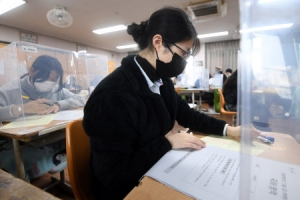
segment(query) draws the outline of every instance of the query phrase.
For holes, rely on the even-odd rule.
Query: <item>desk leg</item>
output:
[[[195,108],[195,101],[194,97],[194,95],[195,97],[194,92],[192,92],[192,103],[194,110]]]
[[[201,111],[202,106],[201,99],[201,93],[203,92],[199,92],[199,98],[198,107],[198,111]]]
[[[26,181],[30,181],[28,180],[27,180],[25,172],[23,159],[22,155],[22,151],[20,143],[20,141],[15,139],[11,139],[13,140],[13,144],[15,159],[17,172],[18,178],[20,178]]]

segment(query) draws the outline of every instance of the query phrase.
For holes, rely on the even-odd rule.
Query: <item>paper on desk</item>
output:
[[[57,115],[55,119],[53,120],[72,120],[79,119],[83,117],[83,110],[67,110],[63,111],[60,111],[56,113]]]
[[[48,115],[35,115],[23,117],[17,119],[11,122],[4,126],[0,127],[0,129],[5,129],[18,128],[32,126],[39,126],[49,124],[56,116],[56,114],[50,114]]]
[[[226,138],[223,136],[207,136],[202,138],[200,138],[208,144],[213,146],[218,147],[224,148],[226,149],[235,151],[240,152],[240,143],[237,141],[231,140],[233,139]],[[266,150],[270,148],[270,145],[264,144],[254,141],[251,143],[253,144],[251,147],[251,155],[258,155]]]
[[[171,150],[156,163],[145,175],[153,178],[183,193],[196,199],[231,200],[235,200],[239,199],[240,171],[240,167],[243,166],[240,162],[240,153],[208,145],[203,150]],[[283,163],[261,158],[253,155],[250,163],[243,163],[247,166],[253,166],[249,172],[250,185],[249,194],[245,192],[241,193],[251,198],[248,199],[257,200],[265,199],[272,200],[282,200],[284,196],[288,196],[285,200],[294,199],[299,199],[300,195],[299,185],[300,175],[300,166]]]

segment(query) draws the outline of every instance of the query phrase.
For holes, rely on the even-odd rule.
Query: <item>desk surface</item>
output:
[[[175,90],[177,90],[181,93],[198,93],[203,91],[206,89],[196,88],[185,88],[187,89],[181,88],[175,88]]]
[[[148,200],[152,199],[161,200],[159,199],[168,200],[189,200],[193,198],[187,196],[159,182],[149,177],[144,177],[138,186],[133,189],[126,197],[125,200],[136,200],[141,199]],[[273,133],[268,133],[269,136],[273,136],[275,138],[275,142],[270,148],[259,155],[261,157],[297,165],[300,165],[300,146],[294,138],[287,134]],[[198,137],[203,137],[202,135]]]
[[[57,198],[50,194],[18,178],[16,178],[10,174],[0,169],[0,199],[21,199],[40,200],[44,200],[42,199],[49,200],[57,200],[60,198]]]
[[[0,130],[0,135],[15,139],[26,142],[28,142],[32,140],[32,138],[46,134],[57,130],[64,129],[69,121],[52,120],[49,124],[38,126],[32,126],[19,128],[5,129]]]
[[[44,125],[35,126],[31,126],[16,128],[4,129],[0,129],[0,135],[14,139],[25,142],[28,142],[36,138],[47,134],[55,131],[64,129],[69,121],[72,121],[70,120],[53,120],[49,123]],[[73,109],[76,110],[81,110],[84,108],[76,108],[78,109]]]

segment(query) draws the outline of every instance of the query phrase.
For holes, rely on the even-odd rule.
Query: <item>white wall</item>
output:
[[[66,50],[71,51],[77,51],[77,43],[72,42],[52,37],[37,34],[38,36],[38,44],[47,46]],[[112,52],[87,46],[87,53],[93,54],[97,54],[107,56],[108,60],[114,61],[115,65],[115,67],[119,67],[122,59],[123,57],[127,56],[127,53],[120,53]],[[7,42],[19,41],[20,40],[19,29],[16,29],[11,27],[0,25],[0,41]]]
[[[203,67],[206,68],[205,63],[205,44],[203,43],[200,44],[200,49],[199,53],[195,56],[194,57],[194,65],[197,65],[198,62],[202,61]]]

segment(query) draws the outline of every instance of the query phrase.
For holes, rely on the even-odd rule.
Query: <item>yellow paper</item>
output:
[[[18,128],[32,126],[37,126],[49,124],[56,116],[56,114],[50,114],[48,115],[40,115],[28,116],[16,119],[16,120],[10,123],[5,125],[5,126],[0,127],[0,129],[5,129]]]
[[[238,142],[222,136],[207,136],[202,138],[200,138],[208,144],[213,146],[235,151],[239,152],[240,150],[240,143]],[[251,155],[255,155],[254,156],[258,155],[266,150],[270,148],[270,146],[268,145],[253,141],[253,145],[251,147]]]

